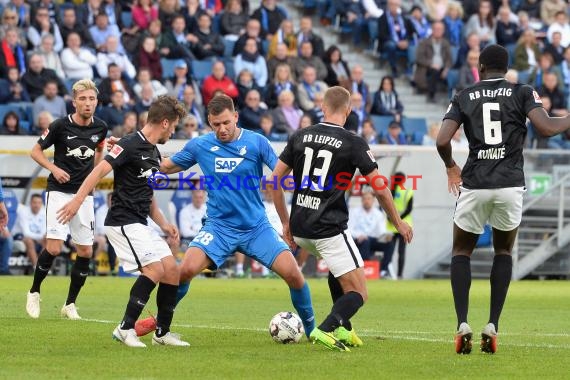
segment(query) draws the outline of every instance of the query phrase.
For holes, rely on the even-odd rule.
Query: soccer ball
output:
[[[280,312],[271,319],[269,326],[269,332],[274,341],[285,344],[290,343],[298,343],[301,339],[304,333],[304,328],[301,319],[297,314],[290,312]]]

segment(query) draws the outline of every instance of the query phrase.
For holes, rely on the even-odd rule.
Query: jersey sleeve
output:
[[[263,162],[272,170],[275,168],[277,161],[277,156],[270,143],[268,139],[263,136],[259,135],[258,139],[259,149],[260,154]]]
[[[54,144],[57,139],[58,132],[60,128],[59,120],[56,120],[50,124],[50,125],[43,133],[40,137],[37,142],[43,150],[47,149]]]
[[[170,157],[171,161],[177,166],[185,170],[191,167],[197,163],[196,157],[198,152],[197,151],[197,143],[198,139],[193,139],[188,141],[182,150]]]
[[[456,121],[460,126],[463,122],[462,114],[458,94],[456,94],[451,101],[443,118],[444,120],[446,119],[450,119]]]
[[[367,175],[373,171],[373,170],[378,168],[376,161],[368,145],[365,140],[360,137],[355,135],[353,139],[352,150],[352,163],[358,168],[362,175]]]
[[[528,85],[523,85],[520,92],[521,100],[521,104],[523,104],[524,111],[527,116],[534,108],[543,107],[542,101],[538,92]]]
[[[293,158],[293,154],[294,138],[295,134],[291,136],[290,136],[286,145],[279,157],[279,159],[289,167],[292,168],[294,162]]]
[[[104,158],[114,169],[118,166],[122,165],[128,161],[129,159],[128,142],[124,139],[117,141],[111,150]]]

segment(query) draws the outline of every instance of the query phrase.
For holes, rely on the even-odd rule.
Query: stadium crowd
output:
[[[283,141],[303,123],[322,121],[320,108],[324,91],[330,86],[342,85],[352,93],[352,112],[345,127],[363,136],[370,143],[397,144],[430,144],[432,133],[424,126],[417,131],[408,130],[403,99],[399,98],[394,79],[404,74],[419,93],[426,93],[428,101],[436,101],[437,91],[447,87],[449,95],[478,81],[477,62],[480,49],[495,42],[505,46],[511,54],[509,78],[534,85],[551,115],[563,115],[569,107],[570,79],[570,25],[568,21],[569,6],[565,0],[484,0],[478,1],[418,0],[302,0],[300,4],[308,15],[298,20],[289,18],[286,8],[275,0],[263,0],[255,10],[248,0],[94,0],[56,1],[0,0],[0,134],[41,134],[52,120],[70,111],[70,87],[77,79],[88,78],[96,80],[100,91],[98,116],[107,122],[112,135],[122,136],[143,125],[150,102],[161,94],[170,94],[184,102],[190,116],[181,122],[175,137],[185,139],[209,131],[203,108],[218,91],[234,98],[240,112],[240,126],[263,134],[273,141]],[[369,50],[393,70],[378,83],[366,83],[362,66],[346,62],[338,45],[326,46],[313,27],[314,18],[327,27],[350,34],[356,50]],[[570,136],[543,139],[529,126],[529,146],[570,149]]]

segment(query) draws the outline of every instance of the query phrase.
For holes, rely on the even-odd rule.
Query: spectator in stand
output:
[[[273,141],[287,141],[288,137],[288,133],[281,132],[283,133],[275,132],[273,127],[274,125],[272,116],[270,112],[269,112],[260,117],[260,125],[264,135],[268,140]]]
[[[60,32],[65,45],[65,47],[69,47],[68,37],[71,33],[75,33],[79,36],[82,47],[94,51],[95,49],[95,45],[89,32],[88,28],[86,28],[84,24],[80,24],[77,19],[76,11],[74,7],[68,7],[63,10],[63,19],[60,25]],[[84,78],[93,79],[88,77]]]
[[[159,20],[162,22],[163,32],[166,32],[173,23],[174,19],[178,16],[182,16],[184,20],[186,18],[181,15],[181,11],[180,6],[180,0],[158,0],[159,16]]]
[[[352,37],[352,45],[359,51],[361,51],[360,43],[361,45],[362,36],[368,28],[367,27],[367,22],[365,16],[365,10],[360,1],[346,0],[336,0],[336,5],[335,5],[337,12],[342,18],[342,23],[350,29]]]
[[[542,0],[540,6],[540,15],[542,20],[545,25],[552,25],[560,21],[558,18],[559,14],[566,15],[568,5],[566,0]],[[550,34],[548,34],[549,39],[550,41]],[[564,23],[560,23],[561,25]]]
[[[325,65],[320,57],[313,55],[312,45],[308,40],[300,45],[300,54],[293,62],[293,66],[292,68],[295,74],[296,78],[302,78],[305,67],[309,66],[313,67],[316,71],[317,79],[320,81],[324,80],[327,76],[328,71]]]
[[[151,104],[157,99],[157,95],[155,94],[154,89],[151,83],[147,82],[142,85],[140,97],[137,97],[136,103],[132,108],[137,114],[149,111]]]
[[[277,45],[275,54],[272,58],[267,60],[268,72],[268,78],[274,78],[276,73],[276,68],[280,65],[288,65],[291,69],[291,79],[295,81],[295,75],[293,71],[293,65],[295,58],[287,56],[287,46],[283,43]]]
[[[478,13],[472,15],[468,20],[465,26],[465,34],[468,35],[473,32],[477,33],[481,42],[481,49],[490,44],[495,43],[496,23],[493,13],[492,4],[490,0],[480,0],[479,3]]]
[[[462,44],[457,54],[457,55],[453,69],[459,69],[465,64],[468,52],[473,50],[478,52],[480,49],[480,39],[477,33],[473,32],[466,37],[465,43]]]
[[[375,197],[369,186],[365,186],[362,192],[361,199],[361,207],[351,207],[348,228],[361,255],[363,260],[371,260],[374,256],[374,252],[379,251],[385,252],[388,247],[382,240],[386,238],[387,233],[386,224],[386,217],[379,207],[375,203]]]
[[[111,135],[115,137],[121,138],[129,134],[133,133],[137,131],[137,113],[132,111],[128,111],[124,116],[124,120],[122,125],[114,127],[112,130]]]
[[[205,202],[206,194],[204,190],[192,190],[192,202],[181,209],[179,215],[179,227],[181,240],[186,240],[190,241],[195,238],[202,228],[202,221],[205,216],[206,218],[206,204]]]
[[[106,41],[105,46],[106,48],[104,52],[99,52],[97,55],[97,59],[96,68],[98,73],[101,78],[106,78],[108,75],[108,68],[109,64],[114,63],[120,68],[122,75],[132,80],[136,75],[136,70],[133,64],[125,53],[121,52],[119,42],[119,38],[115,36],[109,36]]]
[[[28,69],[21,79],[24,86],[29,94],[32,101],[43,94],[44,86],[47,81],[53,80],[58,83],[58,95],[65,97],[67,96],[67,89],[63,82],[53,70],[44,67],[44,61],[42,56],[33,52],[29,58],[29,67]]]
[[[416,5],[411,8],[409,17],[408,17],[414,27],[415,31],[415,39],[414,43],[416,46],[420,39],[421,40],[429,37],[432,31],[431,27],[431,23],[428,21],[423,12],[422,7]],[[442,17],[435,20],[436,21],[442,21],[444,14],[437,17]]]
[[[324,113],[322,109],[322,107],[324,99],[324,92],[317,92],[316,94],[315,92],[313,99],[314,107],[305,114],[310,116],[312,121],[312,124],[317,124],[323,121],[324,119]]]
[[[8,10],[16,14],[15,23],[12,25],[24,30],[28,28],[30,24],[31,18],[31,8],[29,3],[24,0],[11,0],[4,2],[4,12]],[[10,19],[12,23],[14,19]],[[3,22],[5,22],[5,18]]]
[[[163,70],[160,58],[160,54],[157,48],[157,43],[154,37],[147,36],[143,39],[142,43],[142,47],[139,51],[138,60],[138,67],[145,67],[149,69],[151,74],[151,78],[155,80],[162,80]]]
[[[498,17],[496,28],[496,40],[498,44],[506,48],[509,54],[509,61],[512,63],[516,45],[520,36],[523,32],[516,23],[511,20],[511,9],[507,6],[503,6],[499,8]]]
[[[313,28],[312,18],[309,16],[302,16],[299,25],[299,30],[297,34],[297,44],[300,48],[300,44],[306,41],[311,42],[313,49],[313,53],[315,56],[322,57],[325,51],[324,46],[323,40],[318,34],[314,33]]]
[[[428,95],[428,101],[435,102],[435,95],[439,83],[447,78],[447,75],[453,64],[452,62],[451,49],[449,42],[443,38],[445,30],[445,25],[441,22],[436,22],[432,25],[433,31],[431,37],[420,42],[416,54],[416,70],[414,80],[418,89],[427,91]]]
[[[18,205],[16,226],[14,226],[13,233],[15,240],[22,240],[26,248],[26,254],[34,267],[37,262],[38,253],[42,252],[45,246],[46,224],[46,213],[43,205],[42,196],[39,194],[32,194],[30,200],[30,206]]]
[[[258,46],[258,50],[263,56],[266,53],[263,46],[263,41],[265,38],[265,33],[261,29],[261,25],[259,20],[250,18],[246,25],[246,29],[244,33],[240,35],[235,44],[233,49],[232,56],[236,56],[242,52],[244,48],[246,40],[249,38],[255,38],[257,42]]]
[[[551,114],[555,116],[565,116],[568,112],[566,109],[567,102],[566,101],[564,95],[559,86],[558,80],[558,76],[553,72],[548,72],[543,74],[543,85],[536,88],[538,92],[541,96],[545,96],[550,98],[551,102]]]
[[[567,47],[565,50],[563,55],[564,59],[560,65],[561,72],[563,85],[563,91],[568,102],[567,109],[570,109],[570,47]]]
[[[20,75],[22,75],[26,70],[26,59],[24,47],[19,43],[18,30],[16,27],[8,27],[5,32],[4,38],[0,42],[0,78],[7,78],[7,69],[10,67],[17,67]]]
[[[350,81],[345,83],[345,87],[349,92],[353,93],[357,92],[361,94],[363,103],[362,106],[363,112],[364,110],[367,114],[370,110],[372,97],[371,96],[368,84],[364,80],[364,72],[363,67],[359,64],[357,64],[352,67],[350,77]]]
[[[193,34],[191,34],[187,37],[191,43],[191,50],[195,57],[199,60],[214,58],[218,57],[219,58],[223,57],[225,48],[223,38],[218,33],[213,31],[211,27],[212,25],[212,19],[208,14],[204,13],[199,15],[198,20],[198,30]]]
[[[18,40],[22,45],[22,47],[25,51],[27,48],[27,38],[26,33],[27,27],[23,27],[19,26],[19,22],[20,18],[19,13],[14,9],[7,7],[2,11],[2,16],[0,24],[0,37],[3,37],[8,29],[12,27],[17,31],[18,36]]]
[[[94,75],[93,69],[97,61],[96,56],[88,49],[81,46],[82,44],[80,35],[75,32],[70,32],[67,36],[67,46],[61,53],[62,68],[68,81],[76,81],[82,79],[93,79]]]
[[[307,128],[313,125],[312,118],[310,115],[305,113],[305,114],[302,115],[300,120],[299,123],[299,129],[302,129]]]
[[[264,89],[257,85],[256,81],[250,71],[244,68],[238,75],[236,81],[236,85],[238,89],[239,96],[236,100],[236,104],[239,110],[245,106],[245,101],[247,93],[251,90],[257,90],[260,94]]]
[[[447,12],[443,20],[446,32],[445,37],[449,42],[452,50],[452,56],[454,64],[457,60],[457,56],[463,40],[463,29],[464,25],[463,20],[463,8],[459,2],[455,1],[448,2]]]
[[[20,128],[20,119],[18,115],[15,111],[8,111],[4,116],[0,130],[0,135],[22,135],[27,134]]]
[[[300,119],[303,113],[299,108],[295,106],[295,99],[293,94],[291,91],[285,90],[281,92],[278,98],[279,105],[271,111],[272,118],[274,123],[273,132],[292,134],[298,129]]]
[[[105,13],[105,11],[102,0],[88,0],[79,5],[77,14],[79,23],[84,26],[90,27],[94,25],[96,21],[96,16],[101,13]]]
[[[324,81],[330,87],[339,85],[346,86],[350,80],[350,71],[348,65],[346,61],[342,59],[342,53],[339,48],[335,45],[331,45],[327,50],[324,55],[323,60],[326,66],[327,70],[327,75]]]
[[[440,126],[441,123],[433,123],[429,126],[428,131],[428,132],[423,138],[422,145],[427,146],[436,146],[437,136],[439,134]]]
[[[401,54],[408,56],[410,44],[414,41],[414,28],[410,20],[403,15],[400,6],[401,0],[388,0],[386,12],[379,18],[378,23],[379,42],[378,47],[380,53],[385,56],[389,63],[394,77],[398,77],[398,55]],[[411,66],[414,62],[408,58],[408,65]]]
[[[96,15],[95,24],[89,28],[89,31],[96,47],[96,51],[106,53],[108,50],[107,44],[109,37],[115,37],[117,41],[117,46],[116,51],[123,54],[126,52],[120,41],[121,33],[117,25],[109,23],[109,16],[105,13],[100,13]]]
[[[181,122],[181,126],[176,133],[174,138],[177,139],[189,140],[199,136],[197,119],[192,115],[187,115]]]
[[[54,120],[55,120],[53,116],[47,111],[43,111],[38,115],[37,119],[34,120],[34,125],[32,129],[34,134],[41,136],[49,127]]]
[[[266,89],[265,94],[265,101],[266,105],[270,108],[275,108],[278,104],[277,100],[279,95],[283,90],[287,90],[292,91],[296,98],[298,97],[297,92],[297,86],[294,82],[292,77],[291,70],[290,66],[286,63],[282,63],[277,66],[273,79],[269,84]]]
[[[191,50],[191,40],[195,40],[196,37],[186,33],[186,22],[183,16],[177,15],[172,19],[171,28],[169,28],[162,34],[160,43],[158,44],[161,55],[169,59],[181,59],[185,61],[188,67],[190,67],[191,61],[195,59],[194,55]]]
[[[216,61],[212,67],[212,74],[206,77],[204,80],[201,88],[202,92],[203,104],[207,105],[214,95],[216,91],[220,91],[227,95],[235,100],[239,95],[238,89],[233,80],[225,75],[225,67],[222,61]]]
[[[374,127],[373,123],[371,119],[366,119],[363,121],[362,130],[362,134],[361,134],[363,138],[369,145],[372,144],[378,144],[379,142],[378,135]]]
[[[151,22],[158,19],[158,7],[154,4],[152,0],[135,0],[132,7],[131,11],[132,15],[133,23],[142,31],[146,30]]]
[[[220,15],[220,33],[227,41],[235,41],[245,32],[247,23],[249,18],[248,14],[244,10],[240,0],[228,0],[225,6],[224,12]]]
[[[7,79],[1,86],[5,93],[2,102],[6,103],[25,102],[30,102],[31,99],[25,87],[21,81],[19,74],[19,69],[16,67],[8,67]],[[1,88],[0,92],[2,92]]]
[[[48,111],[55,118],[63,117],[67,115],[67,111],[65,102],[63,97],[57,95],[58,87],[58,82],[53,80],[49,80],[45,82],[42,95],[36,98],[33,103],[33,116],[35,120],[41,112]]]
[[[201,1],[197,0],[186,0],[185,4],[182,8],[177,14],[181,14],[184,16],[186,25],[186,31],[190,33],[194,33],[198,28],[198,19],[200,15],[204,14],[208,14],[204,7],[202,7]]]
[[[513,67],[519,72],[519,81],[522,83],[528,83],[529,76],[538,65],[539,58],[541,53],[533,30],[529,29],[524,31],[521,36],[515,49],[515,54]]]
[[[245,105],[241,108],[240,113],[239,123],[242,128],[261,133],[263,134],[260,125],[261,117],[268,111],[261,107],[261,99],[260,92],[254,89],[248,91],[245,97]]]
[[[192,82],[188,73],[188,65],[184,60],[180,59],[175,62],[174,69],[174,76],[166,81],[165,85],[168,91],[168,94],[175,97],[179,100],[183,100],[183,91],[186,86],[192,86]]]
[[[547,34],[547,40],[552,43],[552,37],[555,32],[560,32],[562,37],[561,41],[561,45],[566,48],[570,45],[570,26],[567,14],[563,11],[561,11],[556,13],[555,19],[553,23],[548,27]]]
[[[478,65],[479,55],[479,51],[473,50],[468,53],[467,60],[460,70],[459,75],[459,81],[455,89],[458,91],[465,89],[475,83],[479,82],[480,78],[479,77]]]
[[[125,114],[129,111],[129,107],[125,104],[125,100],[123,90],[115,90],[111,95],[111,102],[107,105],[98,109],[97,116],[107,123],[109,131],[118,126],[122,126],[124,122]]]
[[[141,67],[138,72],[137,79],[139,80],[133,85],[133,90],[136,96],[140,98],[142,93],[142,89],[145,84],[150,84],[153,91],[155,97],[166,95],[168,92],[167,88],[158,80],[152,79],[150,70],[146,67]]]
[[[255,10],[252,15],[251,18],[255,19],[259,21],[261,26],[261,30],[266,34],[266,38],[269,39],[276,33],[280,26],[282,21],[288,18],[286,10],[276,4],[276,0],[262,0],[260,7]]]
[[[233,63],[235,73],[239,73],[245,70],[249,71],[252,74],[256,84],[263,89],[266,86],[268,78],[267,64],[264,58],[257,50],[257,44],[255,39],[251,38],[246,41],[245,47],[242,53],[238,54]]]
[[[551,55],[547,53],[543,53],[540,57],[538,61],[538,66],[534,68],[529,77],[529,81],[528,83],[536,89],[541,88],[544,84],[544,75],[547,73],[553,73],[557,76],[558,80],[557,82],[560,86],[560,90],[563,91],[563,82],[561,73],[558,67],[555,66],[553,59]]]
[[[519,8],[519,11],[527,14],[527,19],[539,20],[540,18],[540,7],[541,1],[539,0],[522,0],[522,2]]]
[[[50,22],[49,12],[47,8],[40,6],[36,11],[34,18],[34,20],[28,29],[27,33],[27,37],[32,49],[37,49],[40,47],[43,35],[51,34],[54,38],[53,50],[58,53],[63,49],[63,41],[57,24]]]
[[[353,92],[350,97],[351,105],[351,111],[346,120],[344,127],[345,129],[354,133],[358,135],[362,135],[362,125],[364,120],[368,118],[368,115],[364,108],[364,103],[362,95],[358,92]]]
[[[404,109],[404,107],[400,101],[395,87],[393,78],[390,76],[384,76],[381,81],[378,90],[374,93],[372,105],[370,113],[374,115],[389,116],[393,116],[394,120],[400,122]]]
[[[549,54],[553,57],[555,65],[560,65],[564,59],[564,48],[561,44],[562,36],[561,32],[554,32],[551,38],[551,42],[545,46],[543,52]]]
[[[183,91],[182,89],[183,94],[182,101],[184,108],[188,115],[192,115],[196,120],[200,131],[203,131],[205,127],[205,111],[203,105],[196,100],[196,94],[195,90],[193,86],[184,86]]]
[[[394,145],[407,145],[407,141],[405,136],[402,132],[401,124],[395,121],[392,121],[389,125],[388,129],[388,133],[382,140],[381,144]]]
[[[450,1],[446,0],[424,0],[425,8],[426,12],[428,16],[431,21],[443,21],[445,16],[448,11]],[[411,10],[410,13],[414,13]]]
[[[99,91],[99,103],[104,106],[109,104],[111,101],[111,95],[116,91],[122,91],[124,99],[124,103],[130,105],[134,105],[136,101],[134,91],[127,81],[121,77],[121,68],[115,63],[110,63],[107,68],[108,76],[102,80],[98,87]]]
[[[284,44],[287,48],[287,57],[296,57],[298,54],[298,44],[297,37],[294,31],[293,22],[285,18],[281,23],[280,27],[277,31],[271,38],[269,41],[269,46],[267,56],[268,59],[270,59],[275,55],[276,49],[278,44]]]
[[[329,88],[323,81],[317,80],[317,74],[315,68],[311,66],[306,66],[301,76],[302,80],[299,84],[298,89],[298,103],[301,109],[305,111],[309,111],[315,107],[314,102],[314,95],[318,92],[324,93]]]
[[[54,37],[49,33],[42,36],[40,46],[36,50],[36,52],[44,57],[44,63],[46,68],[54,70],[58,76],[63,80],[65,80],[65,74],[62,67],[62,63],[60,57],[54,50]]]

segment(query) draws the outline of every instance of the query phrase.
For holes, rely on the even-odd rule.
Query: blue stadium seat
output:
[[[451,69],[448,73],[447,78],[448,93],[448,97],[451,99],[454,93],[455,89],[459,83],[459,70],[455,69]]]
[[[423,140],[423,136],[427,133],[427,121],[423,118],[410,118],[404,117],[402,120],[402,126],[404,131],[410,140],[410,143],[414,145],[421,145]]]
[[[380,140],[386,136],[388,131],[388,127],[390,123],[394,120],[393,116],[370,115],[370,118],[378,135],[378,139]]]
[[[223,62],[226,70],[226,75],[233,80],[236,81],[236,77],[238,73],[236,73],[234,67],[233,63],[234,61],[232,57],[228,57],[230,58],[224,58]]]
[[[105,204],[106,200],[106,198],[105,194],[101,191],[97,191],[93,193],[94,209],[96,210],[100,207]]]
[[[122,11],[121,14],[121,21],[123,25],[123,27],[128,28],[132,27],[133,23],[132,13],[129,11]]]
[[[228,40],[224,38],[224,47],[225,45],[224,53],[224,57],[227,58],[231,58],[233,55],[233,50],[236,42],[234,41]]]
[[[8,213],[8,229],[11,231],[16,221],[17,217],[17,211],[19,202],[18,198],[13,190],[4,188],[3,190],[4,202],[6,208]]]
[[[0,125],[1,125],[7,113],[11,112],[11,111],[15,112],[18,116],[20,120],[27,120],[27,116],[25,112],[20,106],[19,104],[15,103],[13,104],[6,104],[0,105]]]
[[[175,65],[178,60],[176,59],[172,59],[162,58],[160,59],[163,70],[163,79],[165,79],[170,78],[174,76],[174,71]]]
[[[179,214],[182,209],[183,208],[192,201],[192,191],[186,189],[181,190],[175,190],[173,194],[169,203],[169,209],[170,219],[171,223],[176,223],[174,224],[179,225]]]
[[[192,72],[197,82],[200,83],[209,75],[211,74],[212,68],[214,61],[210,60],[192,60]]]

